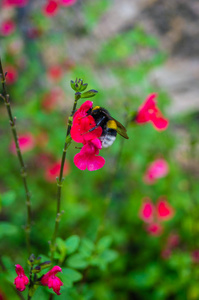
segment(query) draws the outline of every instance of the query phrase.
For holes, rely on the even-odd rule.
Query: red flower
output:
[[[56,15],[58,11],[58,5],[57,1],[52,0],[48,0],[48,1],[44,7],[43,10],[44,14],[48,17],[52,17]]]
[[[26,286],[29,282],[29,280],[27,276],[26,276],[23,267],[18,264],[14,266],[17,268],[15,270],[18,276],[15,278],[14,283],[16,285],[16,289],[22,292],[23,291],[25,290]]]
[[[149,166],[144,175],[143,179],[146,184],[154,184],[157,180],[158,179],[163,177],[167,175],[169,170],[169,167],[167,162],[163,159],[158,159],[154,161],[149,165]]]
[[[156,222],[152,223],[151,223],[147,225],[146,229],[150,235],[157,236],[161,235],[161,234],[163,230],[163,228],[161,224],[159,223],[154,223]]]
[[[103,167],[105,163],[105,159],[103,157],[99,156],[97,156],[99,153],[99,149],[101,149],[102,148],[100,140],[96,138],[91,141],[88,141],[82,148],[80,152],[81,153],[76,154],[74,158],[74,164],[81,170],[85,170],[86,168],[90,171],[94,171],[99,169]]]
[[[77,0],[59,0],[59,4],[65,6],[71,6],[75,4]]]
[[[165,118],[164,118],[161,112],[156,105],[156,99],[155,101],[156,94],[150,94],[144,103],[145,104],[141,105],[136,116],[135,121],[140,124],[148,122],[152,122],[155,128],[156,129],[162,131],[160,130],[164,130],[168,127],[169,121]]]
[[[35,140],[32,134],[31,133],[27,133],[23,135],[19,135],[18,138],[19,146],[22,153],[29,151],[33,149],[35,145]],[[16,149],[14,141],[13,141],[10,146],[10,151],[15,154],[16,154]]]
[[[61,280],[57,277],[55,276],[58,272],[62,272],[62,269],[58,266],[54,266],[53,268],[42,277],[41,282],[44,285],[49,287],[49,289],[52,288],[54,292],[58,295],[60,295],[60,287],[64,285],[63,284]]]
[[[7,73],[6,78],[6,82],[7,84],[11,84],[15,83],[18,77],[18,73],[15,67],[11,65],[7,65],[5,69],[5,70]]]
[[[86,101],[86,102],[81,105],[81,106],[74,115],[73,120],[73,124],[71,130],[71,136],[74,141],[85,144],[88,141],[92,140],[101,136],[102,132],[102,128],[99,126],[95,129],[89,132],[89,130],[94,128],[96,125],[94,118],[90,115],[87,115],[87,112],[92,108],[92,104],[94,104],[90,101]]]
[[[29,0],[3,0],[3,4],[1,5],[6,6],[11,6],[22,7],[26,5],[27,5],[28,1]]]
[[[153,204],[149,198],[146,198],[142,204],[139,215],[141,219],[145,222],[150,223],[153,221],[154,217],[154,212],[155,208]]]
[[[13,33],[14,32],[16,27],[14,22],[12,20],[8,20],[3,22],[2,23],[0,27],[0,34],[3,36],[7,36]]]
[[[54,65],[50,67],[47,72],[47,76],[50,77],[48,78],[54,81],[58,81],[62,78],[63,74],[63,70],[61,66],[57,65]]]
[[[48,182],[52,182],[56,180],[56,177],[58,177],[60,172],[61,164],[60,162],[53,162],[55,163],[51,163],[49,167],[48,165],[48,169],[47,167],[45,173],[45,178]],[[65,161],[63,172],[64,177],[65,176],[69,173],[70,167],[67,161]]]
[[[47,112],[50,112],[57,108],[55,107],[60,107],[62,105],[64,97],[65,97],[63,90],[59,87],[55,87],[49,92],[44,94],[44,95],[42,99],[42,104],[41,104],[43,109]]]
[[[156,205],[154,205],[150,199],[151,198],[145,198],[143,202],[139,213],[139,217],[147,224],[146,228],[149,233],[154,235],[158,235],[162,233],[163,229],[163,228],[160,223],[161,221],[165,221],[170,219],[172,218],[174,214],[174,210],[164,198],[159,198],[159,199]]]
[[[199,262],[199,249],[194,250],[191,254],[191,258],[193,263],[198,264]]]
[[[157,215],[160,220],[168,220],[172,218],[174,214],[174,210],[173,209],[166,200],[162,198],[161,200],[161,197],[156,206],[157,211]]]

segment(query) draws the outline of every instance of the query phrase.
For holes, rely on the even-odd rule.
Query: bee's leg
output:
[[[94,130],[99,127],[102,122],[104,121],[105,117],[104,115],[97,123],[96,121],[96,125],[87,132],[90,132]]]

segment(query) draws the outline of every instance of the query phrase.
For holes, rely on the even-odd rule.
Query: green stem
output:
[[[78,94],[75,94],[75,99],[72,111],[70,116],[68,120],[67,130],[65,142],[63,151],[62,156],[60,172],[59,177],[57,181],[57,209],[55,223],[54,231],[52,237],[50,248],[51,254],[51,261],[53,261],[54,257],[54,253],[56,249],[56,245],[55,245],[60,221],[61,219],[61,194],[62,190],[63,174],[64,167],[67,150],[71,142],[70,131],[71,131],[73,116],[75,112],[77,104],[77,102],[80,97]]]
[[[26,195],[27,218],[27,220],[25,228],[26,236],[26,240],[27,246],[28,254],[29,256],[31,252],[30,241],[31,220],[31,210],[30,193],[28,188],[26,167],[24,162],[23,159],[19,145],[17,133],[16,128],[16,119],[17,118],[13,117],[9,99],[9,95],[7,92],[6,85],[6,81],[1,61],[1,57],[0,60],[0,78],[1,80],[3,93],[0,95],[3,100],[6,107],[9,118],[11,128],[16,148],[17,154],[21,168],[21,174],[25,191]]]

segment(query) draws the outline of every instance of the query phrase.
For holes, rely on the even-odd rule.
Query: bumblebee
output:
[[[119,122],[113,118],[105,108],[98,106],[94,106],[96,107],[92,108],[90,113],[93,118],[94,118],[96,125],[95,127],[90,130],[91,131],[100,126],[102,127],[102,135],[98,138],[101,140],[103,149],[104,148],[106,148],[112,145],[116,138],[117,133],[118,133],[123,137],[127,139],[129,139],[129,138],[126,132],[126,128]]]

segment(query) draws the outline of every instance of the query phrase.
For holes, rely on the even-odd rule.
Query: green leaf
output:
[[[63,279],[64,285],[64,286],[68,288],[68,287],[72,287],[74,281],[75,282],[76,282],[82,279],[82,274],[79,272],[75,270],[68,268],[62,268],[62,274],[60,274],[62,281]]]
[[[94,90],[90,90],[81,94],[81,98],[90,98],[95,96],[98,92],[99,91]]]
[[[68,265],[73,268],[82,269],[86,268],[88,265],[88,263],[85,258],[81,253],[76,253],[78,254],[75,254],[69,257],[67,261]]]
[[[16,199],[16,195],[14,191],[9,191],[1,195],[1,202],[2,206],[8,206],[12,204]]]
[[[91,255],[93,251],[95,246],[94,247],[94,243],[90,240],[86,238],[82,240],[81,243],[79,251],[84,257],[90,257],[90,255]]]
[[[104,261],[108,263],[112,262],[118,257],[118,253],[114,250],[105,250],[100,256],[100,258]]]
[[[97,246],[97,251],[100,253],[107,249],[108,248],[109,248],[112,242],[112,237],[110,236],[105,236],[103,237],[98,241]]]
[[[16,235],[18,231],[18,227],[7,222],[1,222],[0,225],[0,238],[4,237],[5,236],[11,236]]]
[[[85,90],[87,88],[88,84],[86,83],[82,85],[81,86],[79,90],[81,92]]]
[[[67,255],[71,254],[75,252],[79,246],[80,240],[79,236],[75,235],[73,235],[66,239],[65,243]]]

